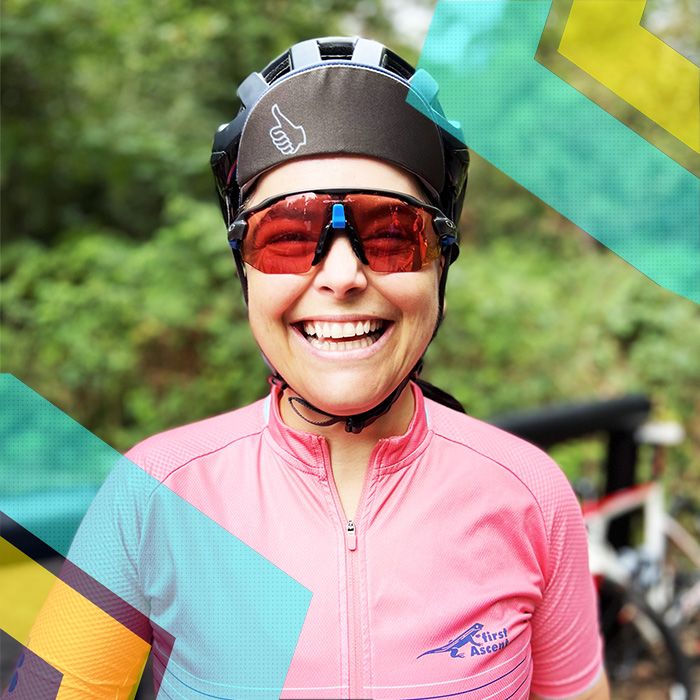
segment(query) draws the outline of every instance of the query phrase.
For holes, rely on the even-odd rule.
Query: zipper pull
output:
[[[356,534],[355,525],[353,521],[349,520],[347,524],[347,538],[348,548],[353,552],[356,548]]]

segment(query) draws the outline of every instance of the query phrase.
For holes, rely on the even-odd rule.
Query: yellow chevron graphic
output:
[[[133,697],[151,646],[90,601],[0,536],[0,627],[15,639],[64,674],[56,700],[83,700],[89,697],[98,700],[129,700]]]
[[[573,0],[558,49],[559,53],[692,149],[700,154],[700,68],[640,25],[647,0]]]

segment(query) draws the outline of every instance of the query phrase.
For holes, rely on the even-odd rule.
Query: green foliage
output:
[[[4,370],[12,372],[115,447],[125,449],[146,434],[248,403],[265,393],[265,372],[247,326],[245,311],[219,215],[214,206],[179,197],[168,204],[165,224],[145,243],[128,242],[109,232],[73,231],[50,249],[32,241],[6,245],[2,261],[4,317],[2,354]]]
[[[59,4],[25,0],[5,0],[2,10],[2,225],[4,240],[0,269],[3,286],[2,365],[121,451],[148,434],[249,403],[265,393],[265,367],[253,342],[213,193],[207,159],[215,127],[236,112],[235,85],[293,42],[311,36],[345,33],[343,22],[352,15],[352,27],[399,47],[380,2],[351,0],[229,2],[66,0]],[[691,438],[673,457],[677,468],[700,474],[700,328],[698,307],[657,287],[475,155],[463,222],[463,250],[449,277],[447,318],[428,356],[426,378],[453,393],[479,417],[553,402],[611,396],[630,391],[649,392],[658,417],[680,419]],[[570,474],[583,472],[600,457],[596,447],[564,446],[556,455]]]
[[[655,285],[607,252],[556,256],[524,235],[518,240],[496,239],[490,246],[465,248],[449,274],[447,318],[431,350],[431,376],[440,384],[451,387],[470,410],[482,416],[558,400],[609,396],[636,389],[665,397],[659,412],[689,415],[698,408],[700,397],[700,323],[700,311],[695,303],[678,298]],[[488,368],[473,375],[470,368]]]
[[[246,404],[265,393],[265,368],[251,338],[240,293],[216,208],[181,197],[168,203],[166,224],[144,243],[129,242],[109,232],[73,231],[50,249],[31,241],[6,245],[1,267],[4,281],[4,322],[2,350],[4,370],[14,373],[113,445],[123,450],[145,434]],[[563,256],[532,244],[524,235],[520,243],[498,238],[489,246],[465,246],[450,274],[446,320],[428,353],[426,378],[451,391],[471,413],[480,417],[560,401],[599,398],[634,391],[648,392],[655,400],[657,417],[684,421],[696,450],[700,438],[700,365],[699,307],[658,288],[607,252]]]
[[[206,2],[171,0],[150,3],[139,0],[66,0],[58,4],[31,0],[7,0],[3,4],[2,39],[2,99],[3,113],[2,224],[5,240],[28,236],[49,242],[67,228],[113,228],[132,237],[147,238],[160,223],[164,205],[174,191],[210,201],[213,189],[207,158],[216,126],[234,116],[239,106],[234,91],[241,79],[302,38],[339,33],[338,24],[354,4],[348,0],[285,0]]]
[[[681,421],[690,436],[685,446],[674,454],[677,471],[688,469],[700,476],[700,421],[700,307],[658,287],[609,252],[554,253],[525,232],[519,239],[496,238],[491,245],[465,248],[449,273],[447,317],[427,355],[426,379],[451,391],[474,416],[483,417],[552,403],[601,399],[633,392],[647,393],[654,401],[654,418]],[[591,449],[565,448],[561,451],[570,474],[580,473],[583,462],[590,461]]]

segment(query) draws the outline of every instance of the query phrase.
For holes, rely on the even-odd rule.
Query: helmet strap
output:
[[[297,415],[307,422],[321,426],[331,425],[345,420],[347,432],[358,433],[365,427],[387,412],[399,397],[407,384],[412,379],[418,379],[423,367],[423,360],[422,356],[411,372],[384,401],[366,412],[347,417],[343,416],[335,416],[319,409],[300,397],[288,397],[290,405]],[[434,339],[443,320],[445,291],[448,271],[452,258],[452,248],[445,253],[443,267],[441,273],[438,290],[438,314],[436,324],[430,342]],[[329,420],[317,423],[308,419],[300,413],[294,405],[295,401],[316,412],[329,416]]]
[[[423,367],[423,361],[422,356],[413,369],[391,393],[381,402],[372,408],[364,412],[347,416],[340,416],[325,411],[315,406],[305,399],[299,396],[287,397],[291,408],[301,419],[310,424],[319,427],[326,427],[344,421],[346,431],[357,435],[366,427],[388,412],[405,388],[409,381],[418,378]],[[445,291],[448,271],[452,256],[452,250],[446,251],[438,289],[438,315],[435,327],[431,338],[431,342],[437,333],[443,318]],[[232,250],[242,288],[244,299],[247,307],[248,303],[247,280],[243,261],[239,250]],[[291,387],[263,356],[266,362],[273,372],[269,378],[269,382],[283,390]],[[299,410],[296,404],[301,405],[306,409],[327,417],[327,420],[316,421],[306,417]]]
[[[330,413],[316,407],[305,399],[298,396],[288,397],[288,401],[293,411],[304,421],[318,427],[326,427],[344,421],[346,432],[357,434],[380,417],[388,412],[392,406],[399,397],[410,380],[418,377],[422,368],[422,357],[406,378],[381,402],[372,408],[362,413],[346,416],[341,416]],[[309,410],[327,417],[327,420],[316,421],[306,417],[299,410],[295,404],[299,404]],[[276,371],[269,379],[270,383],[278,386],[283,390],[290,386]]]
[[[440,277],[438,288],[438,314],[436,324],[430,342],[434,339],[443,320],[444,312],[444,303],[446,286],[448,270],[452,260],[452,250],[450,247],[444,254],[444,262]]]
[[[248,306],[248,286],[244,263],[240,251],[232,249],[233,256],[234,258],[241,287],[246,307]]]

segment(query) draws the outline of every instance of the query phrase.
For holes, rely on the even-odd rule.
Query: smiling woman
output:
[[[133,448],[127,456],[157,482],[146,499],[104,496],[80,529],[72,549],[73,562],[85,562],[96,548],[95,511],[105,520],[116,550],[116,591],[149,620],[156,683],[164,697],[347,698],[527,698],[606,698],[593,586],[587,564],[585,531],[576,499],[558,466],[535,447],[462,413],[455,399],[419,380],[423,354],[440,326],[448,268],[458,255],[456,227],[466,186],[467,152],[440,111],[435,83],[377,42],[333,37],[299,43],[239,86],[240,113],[217,131],[211,162],[254,337],[272,373],[269,397],[238,410],[156,435]],[[262,601],[221,617],[201,601],[244,599],[239,570],[212,538],[200,538],[163,506],[172,492],[311,592],[310,604],[291,646],[285,647]],[[91,697],[129,697],[131,685],[118,669],[101,663],[110,636],[92,639],[86,653],[94,663],[81,675],[55,658],[51,663]],[[241,664],[240,638],[247,648],[286,663]],[[424,106],[425,114],[407,104],[409,93]],[[182,572],[205,571],[207,576],[183,578]]]
[[[405,433],[415,409],[412,393],[406,390],[406,382],[428,346],[437,323],[439,279],[444,262],[436,255],[412,272],[374,272],[373,261],[385,262],[391,257],[405,258],[405,248],[417,245],[408,235],[421,233],[430,238],[432,250],[439,250],[430,219],[418,232],[416,223],[424,220],[415,214],[415,208],[397,199],[370,194],[371,213],[380,228],[365,223],[353,203],[344,207],[361,228],[360,242],[370,262],[364,264],[346,235],[339,235],[327,244],[324,257],[303,273],[269,276],[246,263],[250,324],[258,345],[284,382],[286,401],[281,402],[281,415],[286,424],[304,430],[321,415],[345,417],[369,412],[400,387],[401,392],[381,420],[364,428],[361,435],[348,434],[342,425],[322,426],[330,447],[335,483],[347,517],[353,518],[357,506],[358,492],[371,451],[379,438]],[[368,157],[329,157],[294,160],[276,167],[260,177],[250,204],[300,188],[309,190],[346,188],[351,193],[365,189],[384,190],[414,198],[418,203],[423,195],[415,179],[397,167]],[[414,215],[403,221],[396,213],[404,208]]]
[[[430,341],[438,317],[438,287],[441,265],[438,259],[428,261],[415,272],[377,273],[357,256],[347,235],[337,235],[328,245],[323,259],[304,273],[269,276],[247,265],[250,323],[257,342],[268,359],[295,392],[326,412],[343,416],[365,412],[385,399],[415,367]],[[252,202],[303,187],[310,190],[343,186],[352,191],[367,188],[382,189],[419,198],[422,194],[414,179],[394,166],[365,157],[329,157],[292,161],[279,166],[260,178]],[[413,244],[399,237],[413,221],[396,221],[392,231],[382,219],[384,208],[388,217],[399,208],[410,208],[394,198],[383,198],[388,200],[381,209],[376,204],[374,213],[382,228],[376,231],[366,226],[361,231],[371,236],[392,234],[393,238],[381,238],[377,259],[403,254],[403,248]],[[300,420],[285,401],[283,412],[286,420]],[[357,323],[364,339],[348,343],[345,336],[357,336]],[[345,210],[359,220],[355,206],[345,204]],[[365,254],[370,255],[370,246],[377,242],[363,239]],[[407,424],[394,426],[401,435]],[[425,232],[436,240],[435,232]],[[308,334],[305,325],[312,326]]]

